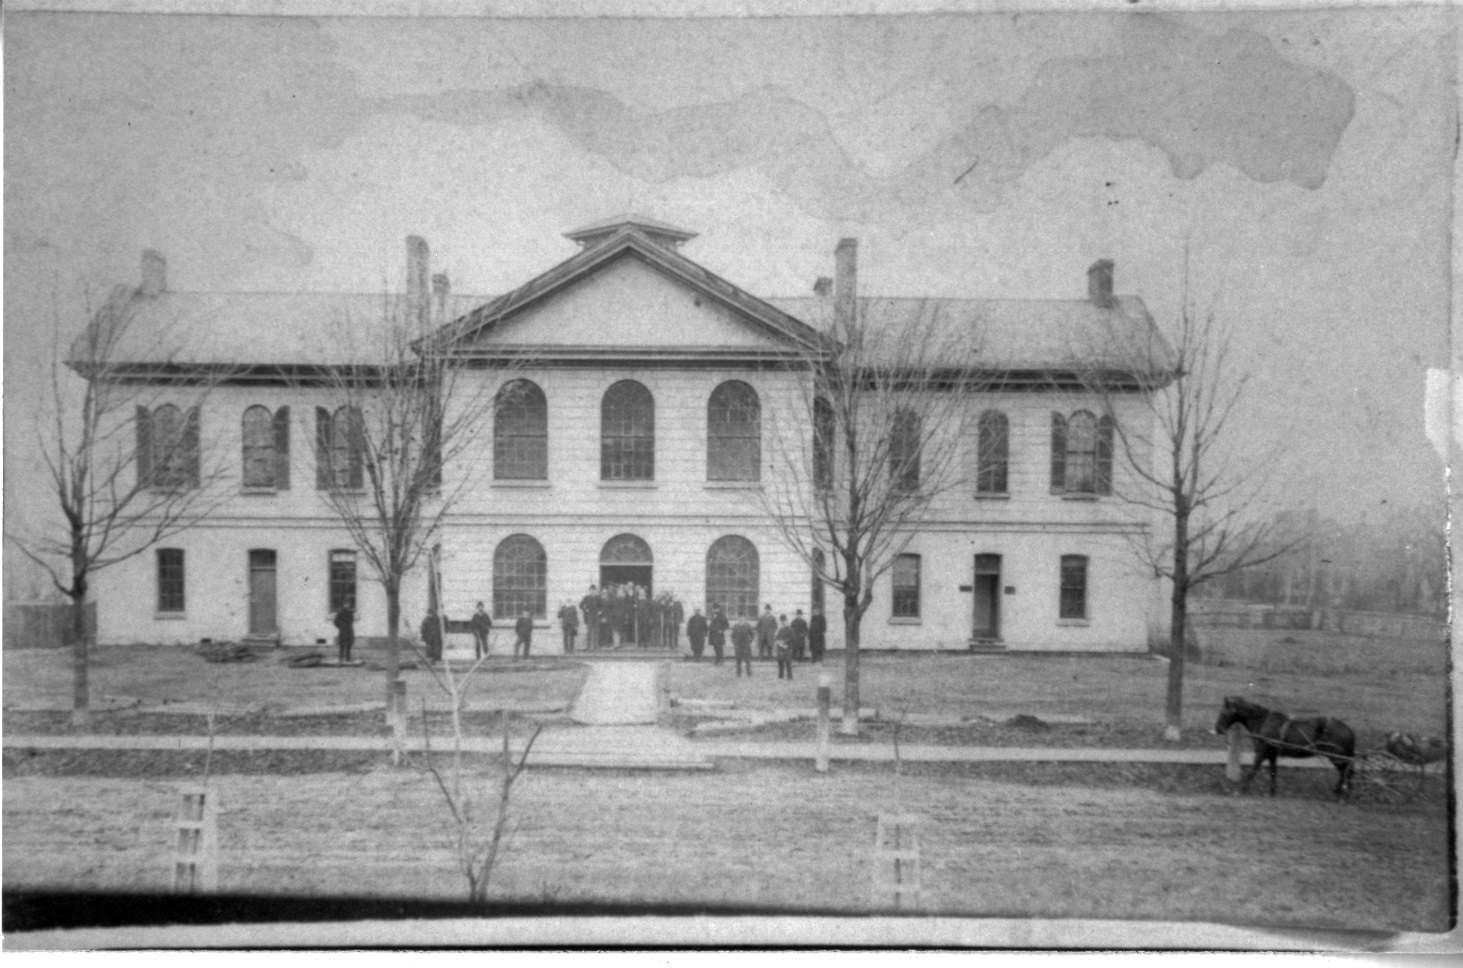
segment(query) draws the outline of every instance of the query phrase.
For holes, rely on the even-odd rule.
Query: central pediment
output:
[[[726,281],[653,237],[648,229],[635,222],[618,222],[579,231],[595,240],[576,255],[448,324],[437,336],[456,354],[469,357],[532,356],[548,359],[566,357],[764,359],[804,358],[824,345],[821,335],[802,321]]]

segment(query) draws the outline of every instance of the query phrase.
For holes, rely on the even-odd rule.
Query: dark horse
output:
[[[1242,723],[1251,735],[1254,749],[1254,760],[1241,781],[1241,788],[1247,788],[1263,763],[1269,761],[1270,796],[1276,795],[1277,757],[1305,758],[1318,755],[1327,757],[1340,775],[1333,791],[1338,798],[1349,794],[1354,765],[1355,736],[1351,728],[1340,720],[1328,717],[1293,719],[1282,712],[1271,710],[1239,697],[1226,697],[1215,727],[1215,733],[1225,733],[1234,723]]]

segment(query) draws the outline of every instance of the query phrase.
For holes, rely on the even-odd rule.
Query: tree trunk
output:
[[[1178,514],[1175,521],[1175,534],[1173,564],[1173,585],[1171,599],[1169,664],[1166,697],[1164,739],[1176,743],[1182,736],[1182,695],[1186,653],[1186,623],[1189,588],[1187,538],[1187,517]]]
[[[385,691],[388,719],[394,702],[394,685],[399,678],[400,662],[400,640],[399,636],[400,614],[400,581],[388,581],[383,583],[386,601],[387,623],[387,652],[385,666]]]
[[[89,648],[86,619],[87,591],[84,583],[72,598],[71,610],[73,643],[72,661],[73,665],[73,706],[71,720],[73,727],[87,727],[90,722],[89,695]]]
[[[846,595],[844,606],[845,644],[845,679],[842,721],[839,730],[840,735],[859,735],[859,650],[861,630],[861,615],[856,599],[852,600]]]

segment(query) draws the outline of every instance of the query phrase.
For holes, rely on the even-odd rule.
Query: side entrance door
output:
[[[1000,640],[1000,595],[1001,591],[1000,556],[993,554],[978,554],[974,558],[973,607],[973,627],[972,638],[976,640]]]
[[[273,549],[250,549],[249,553],[249,635],[277,635],[276,553]]]

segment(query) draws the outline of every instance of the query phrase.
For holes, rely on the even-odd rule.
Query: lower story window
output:
[[[1065,555],[1061,557],[1060,580],[1059,619],[1086,619],[1088,615],[1087,603],[1088,561],[1087,556],[1077,555]]]
[[[354,609],[356,598],[356,552],[349,550],[331,550],[329,562],[329,613],[334,614],[349,605]]]
[[[156,553],[157,567],[157,611],[161,613],[182,613],[185,609],[184,550],[172,548],[159,548]]]
[[[495,618],[510,620],[527,613],[536,618],[546,618],[547,563],[545,551],[538,541],[528,535],[519,534],[506,537],[498,546],[494,554],[493,589],[493,612]]]
[[[895,560],[892,571],[892,617],[897,618],[920,618],[920,556],[915,554],[901,554]]]

